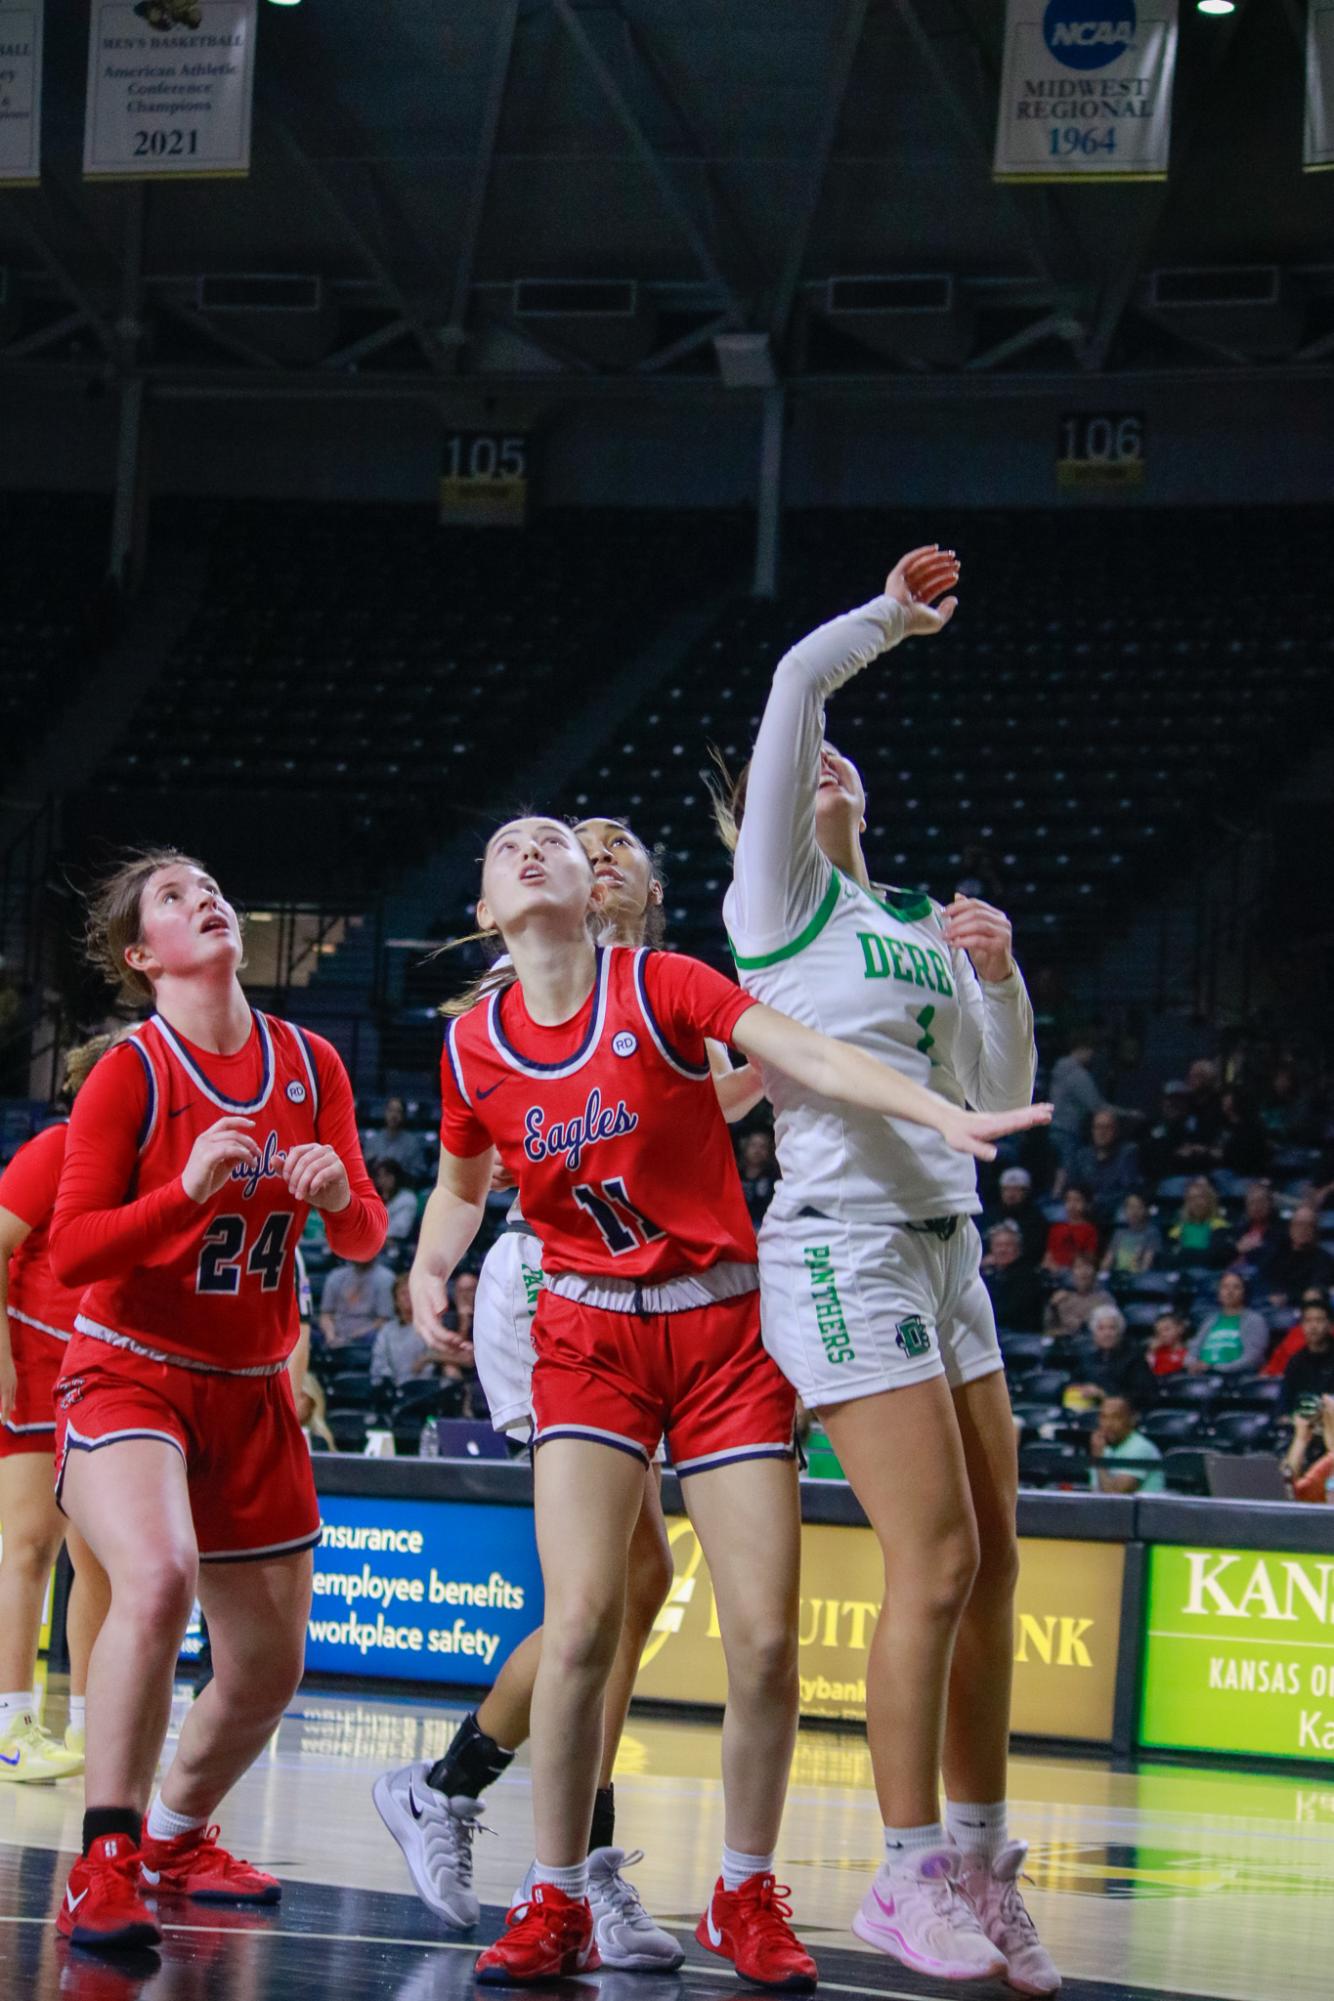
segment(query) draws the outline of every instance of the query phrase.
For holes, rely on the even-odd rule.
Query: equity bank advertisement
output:
[[[1044,1539],[1023,1541],[1016,1622],[1013,1730],[1018,1733],[1104,1743],[1112,1737],[1125,1551],[1122,1545]],[[806,1716],[861,1720],[865,1715],[866,1655],[883,1596],[883,1571],[878,1545],[870,1529],[807,1524],[803,1529],[800,1640],[801,1709]],[[635,1693],[641,1698],[707,1704],[725,1701],[726,1674],[713,1590],[696,1535],[684,1518],[668,1521],[675,1570],[674,1585],[645,1651]]]
[[[1334,1761],[1334,1556],[1158,1545],[1150,1550],[1140,1743],[1148,1747]]]

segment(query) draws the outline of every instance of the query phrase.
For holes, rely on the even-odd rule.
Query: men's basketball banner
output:
[[[1065,180],[1165,178],[1168,170],[1172,95],[1178,32],[1175,0],[1026,0],[1007,0],[1006,33],[993,171],[997,180]]]
[[[1306,86],[1306,107],[1303,162],[1306,171],[1334,167],[1334,0],[1308,0]]]
[[[119,178],[245,175],[249,170],[257,0],[98,0],[92,0],[84,149],[84,175]]]
[[[44,0],[28,0],[23,6],[0,5],[0,185],[36,184],[40,175],[40,135],[43,8]]]

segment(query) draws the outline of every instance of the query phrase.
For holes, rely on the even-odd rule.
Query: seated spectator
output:
[[[328,1423],[325,1393],[322,1385],[312,1372],[307,1372],[295,1399],[296,1412],[310,1449],[337,1452],[337,1445]]]
[[[1048,1228],[1047,1220],[1032,1192],[1033,1184],[1029,1171],[1021,1166],[1006,1167],[1000,1176],[998,1205],[985,1218],[988,1237],[992,1228],[1001,1223],[1013,1223],[1021,1232],[1024,1258],[1032,1265],[1039,1266],[1045,1253]]]
[[[1090,1317],[1089,1333],[1079,1344],[1074,1377],[1066,1394],[1078,1403],[1124,1397],[1140,1411],[1150,1408],[1157,1398],[1157,1383],[1137,1344],[1128,1337],[1125,1318],[1113,1303],[1098,1307]]]
[[[1192,1139],[1200,1147],[1202,1157],[1215,1158],[1223,1127],[1222,1094],[1220,1089],[1218,1065],[1210,1059],[1200,1058],[1190,1064],[1187,1074],[1187,1120]]]
[[[1218,1307],[1203,1319],[1188,1346],[1187,1370],[1192,1373],[1253,1374],[1260,1371],[1268,1351],[1269,1332],[1266,1320],[1247,1305],[1246,1283],[1240,1274],[1230,1270],[1221,1276],[1217,1291]]]
[[[1086,1034],[1077,1034],[1068,1053],[1053,1065],[1048,1093],[1054,1107],[1047,1135],[1062,1167],[1066,1168],[1077,1149],[1083,1144],[1092,1115],[1104,1107],[1106,1101],[1092,1074],[1091,1067],[1096,1052],[1092,1037]]]
[[[1266,1172],[1272,1148],[1264,1125],[1246,1094],[1235,1088],[1224,1093],[1221,1109],[1222,1123],[1213,1154],[1217,1164],[1227,1171],[1241,1175],[1259,1175]]]
[[[1115,1305],[1111,1295],[1098,1284],[1098,1270],[1093,1258],[1081,1253],[1076,1256],[1067,1278],[1051,1295],[1047,1303],[1045,1318],[1045,1331],[1063,1337],[1071,1337],[1084,1331],[1089,1325],[1093,1312],[1099,1307]]]
[[[1216,1192],[1207,1177],[1198,1176],[1187,1185],[1180,1213],[1168,1230],[1168,1256],[1171,1263],[1181,1269],[1219,1268],[1230,1262],[1234,1249],[1225,1219],[1220,1212]]]
[[[1267,1360],[1261,1372],[1263,1376],[1281,1378],[1293,1356],[1306,1346],[1302,1316],[1309,1305],[1327,1309],[1329,1305],[1328,1295],[1319,1289],[1313,1289],[1302,1294],[1301,1312]]]
[[[343,1348],[372,1340],[379,1326],[393,1315],[394,1277],[389,1268],[377,1259],[355,1262],[339,1262],[328,1273],[321,1293],[319,1323],[325,1348]]]
[[[1137,1428],[1139,1413],[1133,1402],[1124,1396],[1109,1396],[1101,1406],[1098,1427],[1090,1439],[1090,1451],[1094,1461],[1090,1474],[1090,1486],[1099,1491],[1110,1493],[1153,1493],[1165,1491],[1160,1449]],[[1144,1467],[1143,1471],[1132,1470],[1137,1466]]]
[[[1052,1271],[1069,1271],[1076,1257],[1082,1255],[1096,1261],[1098,1249],[1098,1231],[1089,1217],[1087,1197],[1079,1187],[1068,1187],[1063,1197],[1064,1219],[1051,1225],[1048,1231],[1044,1267]]]
[[[391,1385],[398,1390],[420,1377],[434,1375],[440,1366],[414,1327],[408,1275],[403,1273],[393,1282],[393,1316],[381,1324],[375,1334],[370,1371],[372,1385]]]
[[[1252,1265],[1260,1265],[1278,1249],[1283,1240],[1284,1233],[1278,1216],[1272,1186],[1265,1180],[1255,1180],[1245,1190],[1243,1219],[1235,1244],[1237,1257]]]
[[[372,1180],[386,1207],[388,1218],[387,1238],[401,1242],[410,1241],[416,1234],[418,1208],[416,1194],[406,1186],[402,1170],[392,1158],[385,1158],[376,1162],[372,1170]]]
[[[406,1107],[402,1098],[396,1096],[386,1099],[383,1128],[363,1137],[363,1153],[370,1168],[382,1160],[392,1160],[399,1168],[407,1186],[419,1186],[429,1178],[430,1168],[426,1135],[408,1130],[406,1123]]]
[[[1304,1347],[1288,1363],[1283,1376],[1283,1405],[1288,1414],[1297,1413],[1306,1399],[1309,1406],[1308,1415],[1315,1416],[1315,1406],[1309,1400],[1334,1394],[1334,1340],[1331,1336],[1331,1318],[1329,1306],[1323,1302],[1305,1306],[1302,1316]]]
[[[1142,1165],[1146,1180],[1154,1184],[1169,1177],[1194,1171],[1203,1156],[1190,1131],[1188,1091],[1184,1082],[1174,1081],[1165,1085],[1161,1099],[1159,1120],[1151,1128],[1141,1149]]]
[[[1110,1107],[1104,1107],[1093,1114],[1089,1143],[1074,1150],[1064,1182],[1083,1189],[1089,1199],[1092,1218],[1103,1231],[1111,1229],[1122,1202],[1139,1184],[1141,1171],[1139,1149],[1133,1142],[1122,1138],[1118,1114]]]
[[[1155,1319],[1146,1351],[1146,1361],[1155,1378],[1169,1376],[1183,1371],[1187,1361],[1187,1324],[1181,1315],[1170,1309]]]
[[[1305,1410],[1299,1410],[1294,1419],[1293,1437],[1284,1461],[1284,1470],[1290,1482],[1294,1500],[1334,1505],[1334,1396],[1325,1395],[1319,1401],[1319,1428],[1315,1418]]]
[[[1164,1248],[1162,1234],[1150,1217],[1146,1202],[1140,1193],[1127,1194],[1121,1206],[1120,1217],[1105,1250],[1101,1268],[1102,1275],[1135,1276],[1151,1271]]]
[[[777,1160],[771,1133],[764,1130],[748,1133],[740,1142],[738,1163],[746,1202],[753,1222],[758,1223],[767,1209],[774,1193],[777,1177]]]
[[[1043,1320],[1044,1290],[1038,1272],[1024,1259],[1022,1234],[1017,1224],[1004,1222],[994,1226],[988,1234],[987,1253],[982,1262],[981,1274],[991,1299],[998,1329],[1010,1332],[1037,1333]]]
[[[1308,1206],[1294,1211],[1289,1221],[1286,1239],[1264,1260],[1259,1273],[1262,1286],[1271,1303],[1279,1305],[1298,1299],[1308,1290],[1327,1292],[1334,1279],[1334,1260],[1318,1241],[1318,1213]]]

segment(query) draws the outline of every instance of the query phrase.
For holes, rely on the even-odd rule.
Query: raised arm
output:
[[[829,865],[816,843],[816,807],[826,698],[877,657],[909,636],[939,631],[952,614],[956,600],[947,597],[936,610],[933,602],[958,579],[955,557],[933,546],[911,552],[891,572],[882,595],[817,629],[784,656],[776,671],[752,755],[729,906],[730,927],[751,946],[785,942],[801,930],[818,904],[829,879]]]
[[[995,1140],[1012,1132],[1050,1122],[1050,1104],[1030,1105],[1000,1113],[969,1113],[902,1076],[899,1072],[851,1045],[823,1035],[760,1003],[743,1012],[732,1031],[732,1044],[748,1056],[780,1070],[818,1096],[845,1102],[937,1131],[953,1149],[982,1160],[995,1158]]]
[[[423,1211],[409,1282],[415,1328],[434,1355],[456,1360],[456,1337],[441,1324],[448,1307],[448,1281],[473,1241],[482,1222],[492,1178],[493,1148],[466,1159],[452,1154],[442,1147],[436,1184]]]

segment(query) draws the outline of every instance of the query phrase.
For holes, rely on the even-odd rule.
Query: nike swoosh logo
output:
[[[505,1082],[506,1078],[501,1078],[485,1089],[479,1088],[475,1091],[475,1096],[479,1101],[488,1097]]]
[[[896,1907],[892,1900],[888,1903],[873,1889],[872,1894],[877,1905],[883,1914],[888,1917],[896,1916]]]
[[[145,1865],[141,1865],[141,1872],[144,1882],[151,1886],[157,1886],[161,1880],[161,1873],[150,1869]]]
[[[416,1820],[420,1821],[423,1816],[416,1803],[414,1793],[410,1783],[409,1790],[409,1804],[411,1813]]]
[[[0,1761],[8,1765],[16,1767],[20,1763],[21,1753],[17,1752],[11,1756],[6,1754],[0,1753]]]
[[[77,1910],[89,1892],[86,1887],[76,1898],[67,1888],[67,1900],[68,1906],[71,1911]]]
[[[713,1916],[712,1903],[711,1901],[706,1914],[706,1926],[710,1942],[715,1947],[721,1947],[723,1943],[723,1936],[716,1924]]]
[[[189,1101],[184,1105],[173,1109],[169,1111],[168,1117],[173,1119],[192,1109],[194,1101]]]

